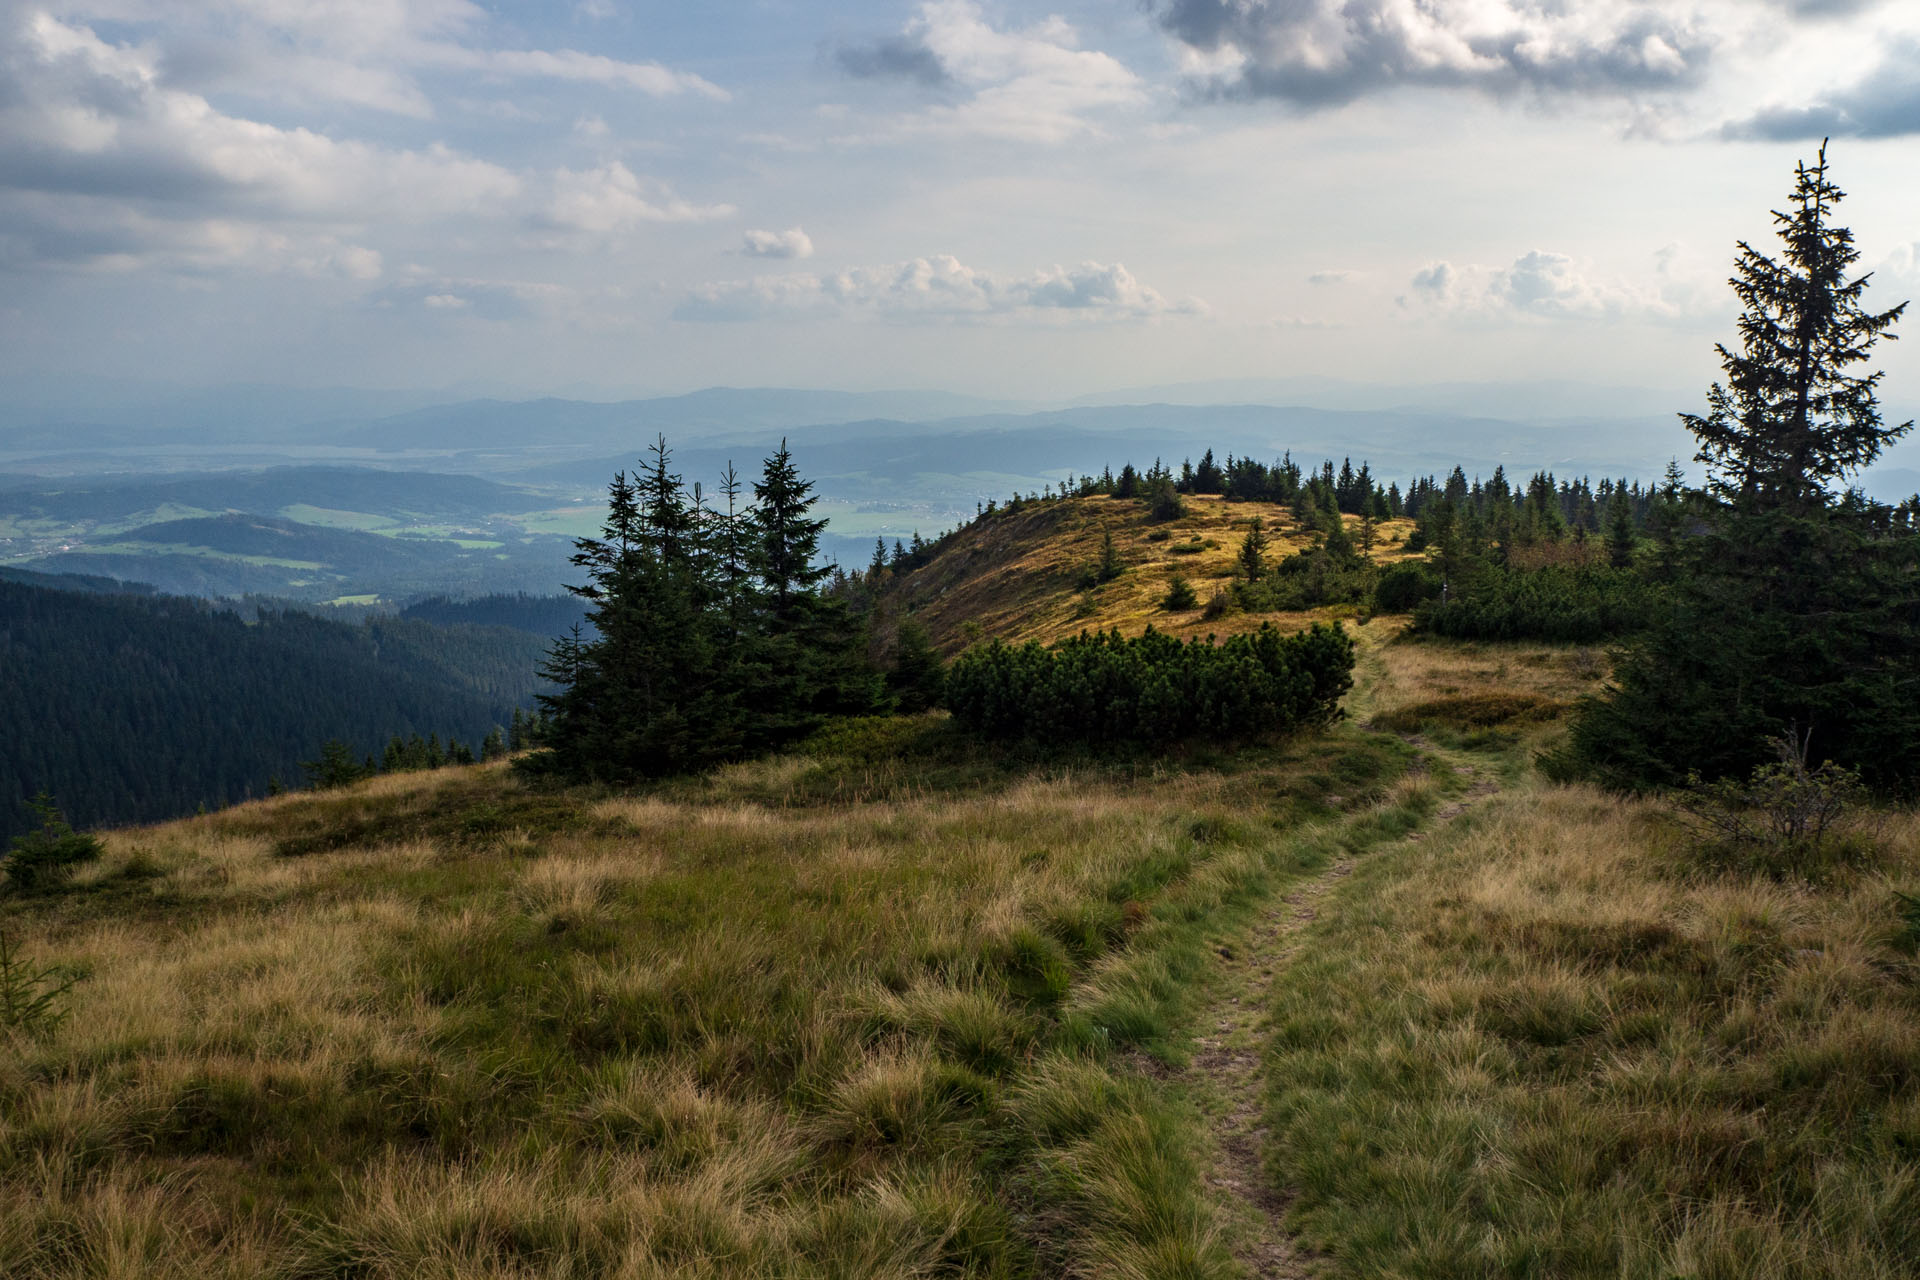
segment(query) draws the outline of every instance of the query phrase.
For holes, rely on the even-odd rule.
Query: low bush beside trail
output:
[[[953,663],[946,680],[946,702],[960,725],[983,736],[1101,744],[1127,742],[1165,743],[1197,736],[1244,738],[1330,721],[1338,715],[1338,702],[1352,685],[1354,642],[1339,625],[1315,625],[1306,631],[1286,636],[1270,625],[1214,643],[1212,638],[1183,642],[1149,628],[1140,638],[1123,638],[1118,631],[1085,633],[1048,648],[1032,642],[1015,648],[997,640],[967,652]]]

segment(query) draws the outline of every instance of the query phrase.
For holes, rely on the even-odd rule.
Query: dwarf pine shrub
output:
[[[1337,716],[1339,700],[1352,685],[1354,642],[1339,625],[1316,625],[1304,632],[1285,636],[1269,624],[1216,644],[1212,638],[1183,642],[1149,628],[1140,638],[1124,639],[1118,631],[1085,633],[1047,649],[1035,642],[1016,647],[996,641],[960,656],[948,671],[946,703],[961,726],[987,737],[1089,742],[1166,742],[1201,736],[1235,739],[1325,722]]]

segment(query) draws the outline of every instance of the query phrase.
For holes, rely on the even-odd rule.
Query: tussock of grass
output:
[[[1658,810],[1575,788],[1497,798],[1457,840],[1403,846],[1365,864],[1312,932],[1277,990],[1270,1102],[1277,1176],[1300,1196],[1292,1219],[1342,1276],[1827,1277],[1867,1280],[1912,1274],[1920,1244],[1920,967],[1895,945],[1895,901],[1882,875],[1819,886],[1707,871],[1672,875],[1683,837]],[[1882,868],[1902,883],[1920,873],[1920,824],[1908,817],[1889,831]]]

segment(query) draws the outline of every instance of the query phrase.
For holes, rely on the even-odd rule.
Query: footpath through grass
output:
[[[1816,882],[1707,867],[1660,806],[1538,782],[1526,767],[1530,731],[1476,727],[1486,697],[1456,707],[1443,699],[1505,691],[1527,725],[1539,700],[1573,693],[1540,676],[1560,662],[1550,652],[1511,646],[1426,646],[1377,649],[1371,657],[1405,676],[1381,718],[1420,723],[1442,756],[1471,749],[1508,775],[1509,789],[1423,840],[1383,848],[1328,897],[1275,986],[1268,1065],[1269,1176],[1294,1199],[1288,1221],[1334,1277],[1590,1277],[1594,1280],[1891,1280],[1920,1271],[1920,939],[1895,891],[1920,886],[1920,819],[1890,817],[1871,865],[1831,868]],[[1581,680],[1589,659],[1575,651],[1560,665]],[[1447,675],[1449,668],[1508,675],[1475,681]]]
[[[1001,1276],[1230,1274],[1187,1115],[1138,1064],[1141,1050],[1177,1054],[1182,1010],[1209,961],[1208,934],[1348,843],[1399,830],[1414,819],[1391,790],[1410,753],[1396,742],[1347,733],[1171,766],[1013,768],[941,748],[935,721],[853,726],[805,752],[634,795],[529,790],[498,767],[388,776],[340,794],[285,797],[167,826],[109,834],[109,854],[62,893],[0,903],[0,926],[25,954],[78,976],[69,1020],[44,1038],[0,1031],[0,1269],[12,1280],[64,1277]]]

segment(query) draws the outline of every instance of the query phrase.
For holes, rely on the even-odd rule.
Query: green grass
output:
[[[322,508],[303,503],[282,507],[277,514],[282,518],[306,525],[347,530],[383,533],[400,523],[391,517],[368,513]]]
[[[1867,1280],[1913,1275],[1920,1253],[1920,968],[1905,949],[1888,876],[1910,884],[1920,867],[1920,829],[1908,818],[1888,829],[1878,866],[1842,884],[1792,884],[1707,871],[1661,811],[1582,790],[1553,787],[1493,799],[1448,841],[1403,845],[1364,864],[1308,936],[1277,989],[1269,1064],[1273,1177],[1297,1197],[1290,1220],[1340,1277],[1826,1277]]]
[[[110,543],[90,544],[83,549],[90,554],[121,556],[136,558],[160,555],[178,555],[266,567],[273,567],[307,571],[323,570],[328,567],[322,563],[266,556],[237,554],[197,545],[138,542]]]
[[[934,717],[847,723],[791,755],[629,793],[535,788],[497,766],[386,777],[347,791],[279,798],[159,828],[109,834],[109,853],[64,892],[0,904],[9,933],[33,962],[80,975],[68,1020],[46,1036],[13,1035],[0,1062],[0,1251],[10,1276],[933,1275],[1231,1275],[1184,1112],[1138,1061],[1181,1053],[1183,1019],[1213,931],[1318,862],[1326,830],[1368,821],[1339,814],[1326,787],[1387,787],[1403,758],[1346,736],[1173,761],[999,760],[973,752]]]

